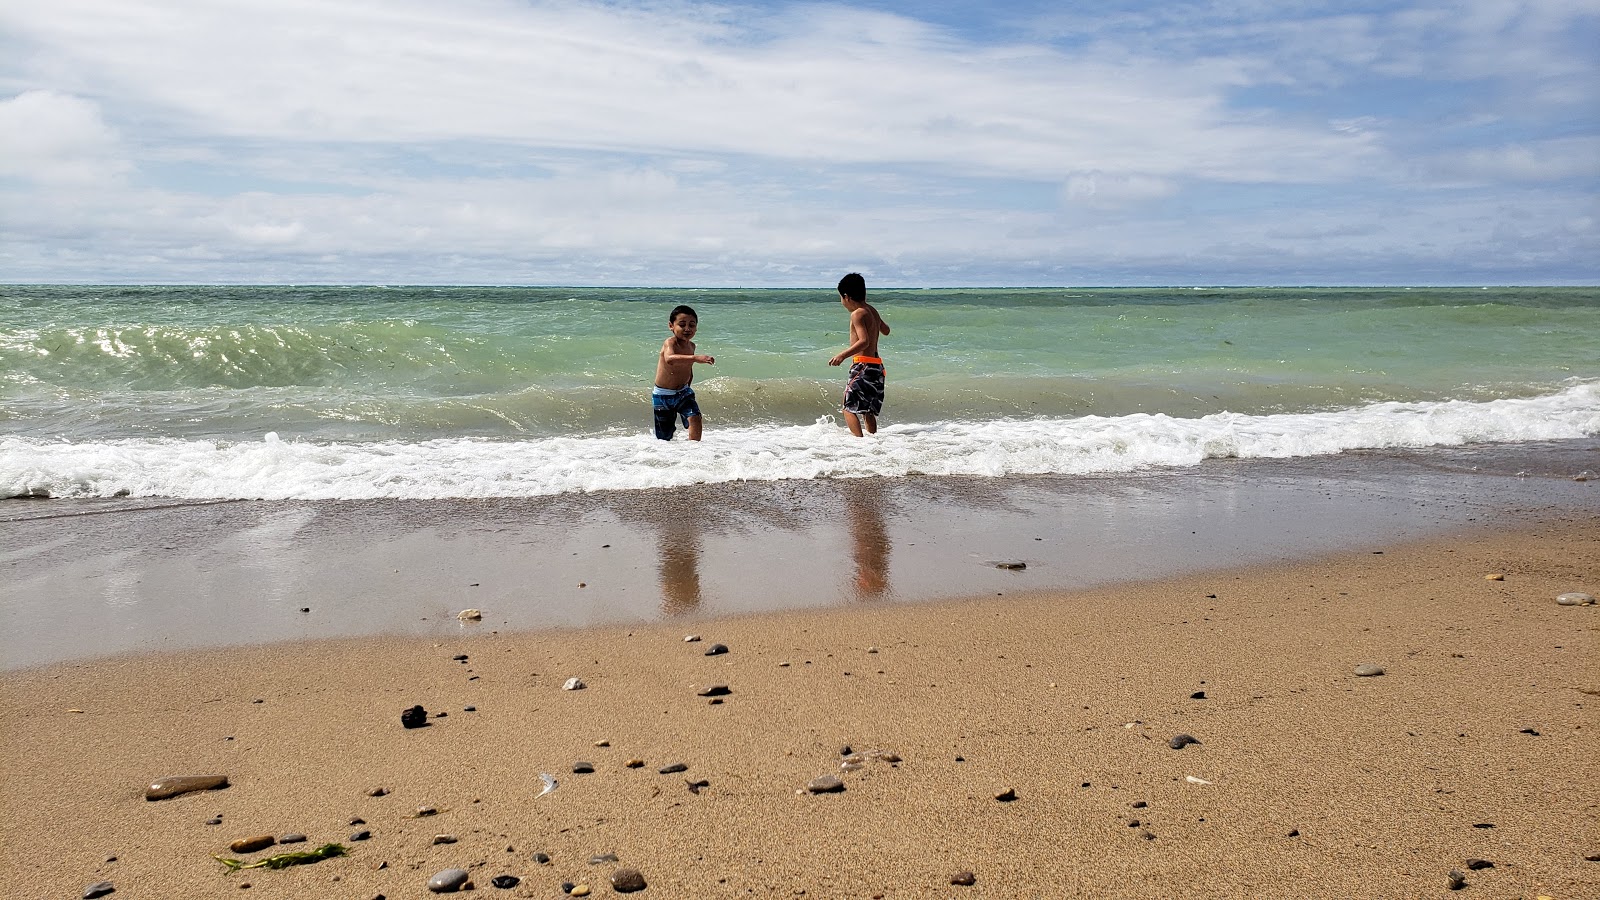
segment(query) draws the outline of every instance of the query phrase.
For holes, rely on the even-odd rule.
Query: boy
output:
[[[690,440],[700,441],[702,432],[702,417],[691,386],[694,363],[714,364],[714,357],[707,355],[696,355],[693,341],[698,323],[697,313],[688,305],[678,305],[669,314],[670,337],[665,340],[659,354],[652,395],[655,435],[660,440],[672,440],[676,425],[675,419],[681,416]]]
[[[891,331],[876,309],[866,302],[866,289],[863,276],[858,273],[848,273],[837,285],[842,305],[850,312],[850,345],[829,361],[829,366],[838,366],[847,358],[852,358],[842,409],[851,433],[860,438],[863,434],[863,421],[866,433],[875,434],[877,425],[876,416],[881,411],[885,388],[885,371],[878,349],[879,335],[887,336]]]

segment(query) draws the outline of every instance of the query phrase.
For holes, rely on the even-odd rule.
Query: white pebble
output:
[[[587,686],[577,677],[571,677],[563,684],[562,689],[568,691],[582,690]]]

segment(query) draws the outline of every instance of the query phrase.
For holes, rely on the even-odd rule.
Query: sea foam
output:
[[[1351,409],[1271,415],[1216,414],[1192,419],[1152,414],[890,425],[861,441],[827,418],[810,425],[708,430],[704,443],[660,442],[645,434],[513,440],[441,439],[418,442],[342,442],[284,440],[273,434],[242,442],[166,439],[130,439],[99,442],[44,441],[16,437],[0,438],[0,497],[162,497],[192,499],[318,499],[519,497],[594,491],[664,488],[704,483],[911,475],[985,476],[1118,473],[1161,467],[1188,467],[1216,458],[1287,458],[1326,455],[1354,449],[1421,448],[1600,436],[1600,382],[1584,382],[1547,396],[1524,399],[1373,404]]]

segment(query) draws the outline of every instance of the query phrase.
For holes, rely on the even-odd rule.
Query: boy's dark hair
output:
[[[685,313],[693,317],[698,321],[698,315],[692,307],[685,305],[678,305],[671,310],[668,320],[669,325],[675,322],[678,316]]]
[[[844,276],[838,284],[838,293],[856,302],[865,302],[866,288],[864,279],[861,274],[852,272]]]

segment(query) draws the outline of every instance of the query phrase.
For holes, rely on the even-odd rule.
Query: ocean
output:
[[[730,482],[882,476],[1092,475],[1197,466],[1209,459],[1310,457],[1352,450],[1560,440],[1600,436],[1600,288],[1182,288],[869,290],[893,333],[881,341],[889,387],[877,437],[852,439],[838,411],[845,371],[825,364],[845,343],[846,314],[832,288],[728,290],[620,288],[190,286],[11,286],[0,286],[0,497],[235,499],[307,499],[526,497]],[[669,310],[682,302],[698,309],[698,348],[717,364],[696,367],[695,387],[706,422],[703,443],[654,440],[648,394]]]

